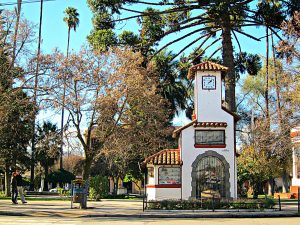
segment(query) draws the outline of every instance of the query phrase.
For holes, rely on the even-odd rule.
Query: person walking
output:
[[[17,180],[16,178],[17,174],[18,173],[14,172],[12,174],[11,184],[11,188],[12,192],[11,195],[13,204],[18,204],[17,199],[18,195],[17,184]]]
[[[20,198],[23,204],[26,204],[27,203],[24,196],[23,189],[23,179],[19,171],[17,169],[16,172],[17,176],[16,174],[17,188],[17,190],[20,195]]]

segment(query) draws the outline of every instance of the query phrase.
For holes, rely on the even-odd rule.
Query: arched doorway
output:
[[[192,174],[192,198],[210,197],[214,196],[215,197],[219,197],[226,198],[230,197],[229,182],[229,165],[223,156],[213,151],[207,151],[197,157],[192,166],[193,167]]]

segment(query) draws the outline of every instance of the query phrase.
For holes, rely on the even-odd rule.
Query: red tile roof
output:
[[[177,134],[178,134],[183,130],[193,125],[198,121],[196,119],[187,124],[173,131],[173,133],[172,137],[175,138],[176,138]]]
[[[180,150],[178,149],[166,149],[146,158],[143,163],[145,164],[162,165],[182,165],[182,162],[180,158]]]
[[[219,71],[226,72],[228,69],[229,68],[222,65],[215,63],[214,63],[210,61],[206,61],[206,62],[201,63],[193,66],[189,69],[187,77],[189,79],[193,79],[195,75],[196,71]]]

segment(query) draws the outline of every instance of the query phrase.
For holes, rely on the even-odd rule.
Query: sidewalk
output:
[[[78,208],[70,209],[70,202],[66,201],[29,201],[28,204],[20,204],[16,205],[12,204],[10,200],[0,200],[0,215],[21,216],[46,217],[66,217],[73,218],[96,217],[120,217],[143,218],[253,218],[276,217],[300,217],[296,210],[276,211],[272,210],[258,211],[248,211],[242,210],[238,211],[234,210],[217,210],[214,212],[206,210],[207,211],[201,210],[190,211],[184,210],[176,210],[172,211],[164,210],[159,211],[157,210],[150,210],[142,211],[142,202],[134,200],[103,200],[100,202],[88,202],[88,209],[84,210]]]

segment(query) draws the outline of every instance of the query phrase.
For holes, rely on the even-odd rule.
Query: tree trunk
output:
[[[61,139],[60,154],[60,169],[63,169],[63,145],[64,141],[63,143],[64,133],[64,116],[65,100],[66,84],[66,80],[64,75],[63,82],[63,89],[62,104],[61,121],[61,128],[60,135]]]
[[[118,191],[118,183],[119,179],[120,178],[117,177],[113,178],[114,182],[113,195],[114,196],[116,196]]]
[[[92,157],[88,156],[86,156],[86,158],[84,162],[83,174],[83,178],[84,180],[88,180],[90,176],[91,170],[92,161]]]
[[[6,196],[10,197],[11,195],[11,177],[9,164],[5,164],[5,196]]]
[[[70,37],[70,33],[71,27],[68,27],[68,35],[67,48],[67,59],[69,54],[69,49]]]
[[[258,192],[259,194],[258,187],[259,184],[255,182],[254,181],[252,185],[253,191],[253,199],[257,199],[258,197]]]
[[[235,75],[234,66],[234,62],[233,49],[231,35],[230,18],[229,13],[228,15],[224,15],[223,22],[224,25],[222,29],[222,46],[223,50],[222,54],[223,62],[224,66],[228,67],[228,71],[225,78],[225,100],[228,104],[229,108],[230,111],[234,112],[236,111],[235,94],[236,79]]]
[[[282,175],[282,193],[287,193],[289,188],[288,184],[289,178],[288,174],[285,170]]]
[[[48,186],[48,173],[49,169],[47,164],[46,166],[44,166],[45,173],[44,184],[43,191],[49,191]]]
[[[282,131],[282,113],[281,109],[280,94],[280,90],[279,85],[278,76],[276,68],[277,68],[276,65],[275,51],[274,47],[275,48],[274,44],[273,33],[271,33],[272,43],[272,48],[273,62],[275,82],[276,96],[277,110],[278,118],[278,122],[281,133]]]
[[[267,26],[266,29],[266,68],[265,85],[265,90],[264,94],[265,102],[265,108],[266,112],[265,112],[267,124],[267,130],[269,133],[270,129],[270,123],[269,106],[269,30]]]
[[[269,196],[273,196],[274,194],[274,185],[275,187],[274,182],[275,182],[273,177],[270,177],[268,181],[268,194]]]
[[[64,75],[63,82],[63,89],[62,104],[61,121],[61,134],[60,132],[61,140],[60,157],[60,169],[63,169],[63,148],[64,130],[64,114],[65,102],[66,84],[66,79]],[[68,29],[68,33],[67,50],[67,59],[68,57],[69,51],[70,33],[70,26]],[[68,155],[69,157],[69,152]]]

